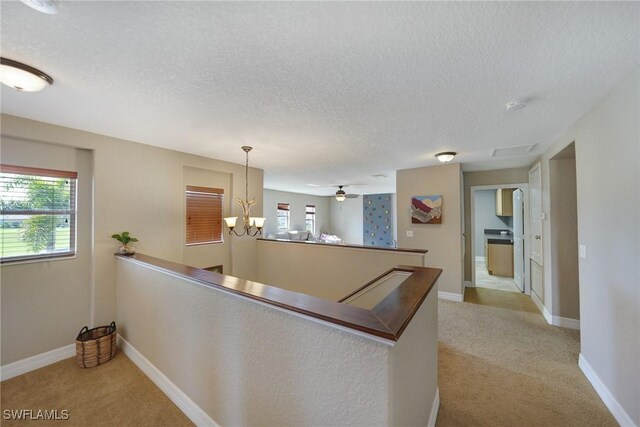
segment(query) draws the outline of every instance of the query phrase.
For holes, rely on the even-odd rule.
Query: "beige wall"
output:
[[[260,240],[257,242],[258,252],[258,260],[257,269],[259,282],[334,301],[341,299],[383,273],[398,265],[424,266],[424,254],[407,252],[346,247],[338,245],[333,245],[306,243],[294,243]]]
[[[635,425],[640,425],[640,334],[640,222],[640,110],[640,71],[636,69],[613,89],[599,104],[581,118],[542,155],[543,210],[549,217],[543,224],[545,305],[549,311],[556,309],[553,276],[554,266],[551,225],[555,218],[549,214],[550,198],[549,160],[575,140],[576,160],[578,228],[579,244],[586,245],[586,258],[579,259],[581,355]]]
[[[311,319],[141,266],[134,261],[120,259],[117,263],[117,312],[123,337],[213,419],[220,426],[246,425],[305,426],[361,425],[366,426],[397,425],[426,425],[436,390],[437,366],[437,297],[435,291],[430,293],[394,347]]]
[[[114,320],[116,314],[115,261],[113,254],[118,244],[109,236],[126,229],[141,240],[137,247],[139,252],[181,263],[184,255],[184,168],[189,167],[231,174],[231,187],[230,198],[243,197],[245,192],[244,165],[225,162],[48,124],[2,114],[1,124],[3,162],[5,149],[10,144],[16,144],[16,153],[31,156],[23,147],[23,141],[31,141],[43,146],[49,143],[75,148],[92,150],[93,154],[93,256],[88,262],[93,267],[93,277],[88,281],[78,279],[75,285],[78,289],[87,287],[90,298],[86,303],[91,314],[91,319],[69,321],[69,327],[56,333],[69,337],[65,342],[50,343],[41,349],[45,351],[73,342],[78,329],[86,323],[97,325],[106,324]],[[230,273],[242,277],[252,279],[255,275],[255,239],[230,238],[229,248],[232,262]],[[35,305],[30,304],[31,298],[37,299],[35,287],[31,293],[22,295],[23,305],[14,309],[32,313],[32,322],[42,327],[30,330],[16,341],[9,341],[8,335],[2,334],[2,347],[25,347],[25,341],[47,341],[47,330],[43,325],[54,321],[46,316],[40,317]],[[254,216],[262,216],[263,170],[249,168],[249,197],[255,196],[258,203],[254,208]],[[33,280],[45,276],[52,280],[63,280],[68,276],[68,272],[47,274],[48,268],[46,263],[33,263],[23,267],[26,280]],[[50,313],[64,320],[70,315],[57,308]],[[241,209],[237,203],[232,203],[232,214],[241,215]],[[32,356],[41,350],[23,352],[13,357]],[[2,315],[2,326],[12,321],[3,310]],[[15,302],[3,296],[2,306]],[[243,161],[243,154],[238,147],[238,160]],[[3,276],[3,293],[8,282]],[[2,358],[3,365],[14,360]],[[46,162],[42,167],[50,167]]]
[[[443,272],[438,282],[438,291],[459,294],[463,294],[462,267],[462,181],[460,165],[456,164],[443,165],[413,169],[399,170],[396,174],[398,222],[397,230],[399,247],[427,249],[426,265],[430,267],[441,268]],[[410,212],[411,196],[442,195],[443,211],[443,217],[442,224],[412,224]],[[406,237],[406,231],[413,231],[413,237]]]
[[[551,246],[554,248],[550,255],[552,260],[551,267],[552,282],[556,284],[553,290],[553,313],[558,316],[573,319],[580,319],[579,306],[578,246],[576,171],[575,157],[571,158],[554,159],[549,162],[550,202],[549,210],[550,214],[550,234]]]
[[[471,281],[471,240],[471,210],[470,187],[475,186],[509,184],[524,183],[528,183],[528,168],[515,168],[511,169],[506,169],[471,172],[463,172],[464,188],[464,230],[465,234],[464,241],[465,248],[464,265],[464,281]]]
[[[347,199],[342,202],[338,202],[334,197],[330,198],[331,231],[330,234],[334,234],[341,238],[345,243],[359,245],[363,245],[363,233],[364,229],[363,210],[363,199],[362,196],[352,199]]]
[[[318,236],[321,232],[330,232],[330,197],[303,194],[271,190],[264,189],[264,215],[267,219],[265,225],[265,229],[263,233],[265,237],[271,233],[277,233],[277,221],[276,219],[278,203],[290,203],[290,229],[301,230],[305,230],[306,204],[315,205],[316,209],[316,228],[315,235]]]
[[[3,365],[70,344],[81,327],[90,323],[90,310],[92,271],[92,208],[91,197],[93,182],[93,157],[91,151],[48,144],[2,138],[1,152],[3,164],[10,164],[78,172],[77,215],[77,254],[74,258],[45,261],[5,264],[0,268],[1,284],[1,325],[2,349],[1,360]]]
[[[432,407],[430,403],[434,401],[438,387],[437,369],[427,369],[429,365],[437,366],[438,348],[437,344],[438,328],[437,321],[433,321],[432,313],[438,313],[438,297],[436,292],[431,291],[391,352],[391,376],[390,393],[393,398],[390,402],[391,415],[388,426],[423,426],[428,425],[424,420],[429,420]]]

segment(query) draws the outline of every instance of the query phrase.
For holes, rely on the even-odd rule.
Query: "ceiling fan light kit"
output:
[[[48,86],[53,84],[53,79],[45,73],[33,67],[13,60],[1,57],[0,60],[0,81],[4,84],[18,91],[33,92],[39,91]]]
[[[435,156],[440,162],[445,163],[449,162],[458,154],[455,152],[440,152],[435,155]]]
[[[341,188],[343,188],[342,184],[340,187],[339,185],[339,190],[336,192],[335,197],[338,202],[343,202],[346,198],[346,192]]]

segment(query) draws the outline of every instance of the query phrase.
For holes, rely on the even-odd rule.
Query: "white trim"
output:
[[[438,388],[437,386],[435,395],[433,400],[430,414],[427,425],[429,427],[435,427],[439,409],[440,402],[439,393],[439,386]]]
[[[531,297],[534,303],[540,311],[545,319],[550,325],[567,328],[571,329],[580,330],[580,319],[565,318],[565,317],[551,315],[551,314],[540,300],[535,292],[531,292]]]
[[[476,272],[474,260],[476,259],[475,250],[475,232],[474,228],[475,220],[475,191],[480,190],[496,190],[502,188],[517,188],[523,191],[525,209],[523,221],[524,221],[524,227],[523,231],[525,244],[524,245],[524,259],[525,257],[524,270],[525,282],[524,295],[531,295],[531,284],[530,279],[531,275],[529,263],[527,261],[530,256],[528,240],[530,232],[529,197],[529,182],[525,183],[500,184],[490,185],[486,185],[470,186],[470,214],[471,252],[470,256],[471,264],[471,280],[474,285],[476,282]]]
[[[633,421],[631,417],[618,402],[587,361],[581,352],[579,358],[579,366],[602,400],[616,420],[621,426],[628,427],[638,427]]]
[[[580,330],[580,320],[578,319],[568,318],[557,316],[552,316],[552,325],[571,329]]]
[[[438,291],[438,297],[439,299],[448,300],[459,302],[463,302],[463,295],[461,294],[454,293],[448,292]]]
[[[464,281],[464,287],[467,288],[474,288],[476,287],[473,283],[472,281]]]
[[[74,343],[37,355],[26,358],[0,367],[0,381],[4,381],[34,370],[38,369],[68,358],[75,356],[76,352],[75,343]]]
[[[208,426],[219,427],[217,423],[203,410],[194,402],[167,377],[134,347],[118,334],[118,339],[123,353],[155,383],[170,399],[192,422],[198,426]]]
[[[530,296],[531,296],[532,300],[541,313],[545,319],[549,324],[553,324],[553,320],[551,315],[547,309],[544,305],[540,300],[535,292],[531,292]]]

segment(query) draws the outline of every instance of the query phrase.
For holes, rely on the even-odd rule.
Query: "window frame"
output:
[[[306,205],[305,210],[305,230],[311,232],[314,236],[316,233],[316,206],[314,205]],[[311,221],[311,229],[309,229],[309,221]]]
[[[207,187],[187,185],[185,189],[185,236],[184,241],[186,247],[220,244],[224,242],[223,217],[224,219],[224,189],[220,188]],[[213,235],[216,232],[213,240],[206,240],[203,238],[198,239],[198,232],[190,228],[197,226],[191,223],[190,208],[190,203],[202,203],[209,197],[219,206],[213,207],[214,211],[210,213],[214,216],[211,222],[212,229],[210,233]],[[220,217],[215,219],[215,211],[218,207]],[[210,232],[202,231],[200,233],[205,235]],[[196,234],[190,239],[190,234]],[[219,240],[214,238],[219,236]],[[190,195],[193,197],[190,200]]]
[[[277,228],[279,231],[284,230],[290,230],[290,203],[283,203],[279,202],[278,204],[277,202],[276,223]],[[286,218],[286,227],[280,227],[279,220],[281,218]]]
[[[52,252],[4,257],[2,252],[0,252],[0,265],[16,263],[51,261],[73,258],[77,255],[77,244],[78,188],[78,173],[75,171],[68,171],[4,164],[0,164],[0,181],[4,182],[5,174],[30,177],[42,177],[46,179],[57,178],[69,179],[69,209],[4,209],[0,208],[0,216],[3,220],[3,225],[5,215],[19,215],[28,216],[45,215],[53,217],[58,216],[69,216],[69,250],[57,252]]]

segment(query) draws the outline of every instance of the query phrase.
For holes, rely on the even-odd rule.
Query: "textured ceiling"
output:
[[[24,62],[51,74],[56,84],[39,93],[19,93],[2,86],[1,110],[5,113],[243,164],[242,145],[252,145],[250,164],[265,169],[265,188],[329,195],[336,189],[311,187],[306,184],[359,183],[358,193],[395,191],[395,170],[436,164],[435,152],[453,150],[466,171],[526,166],[572,123],[593,106],[640,62],[640,3],[582,2],[469,2],[343,2],[62,2],[58,15],[43,15],[18,2],[0,2],[2,56]],[[537,144],[526,156],[491,158],[492,148]],[[514,99],[528,99],[529,105],[524,110],[507,112],[503,104]]]

